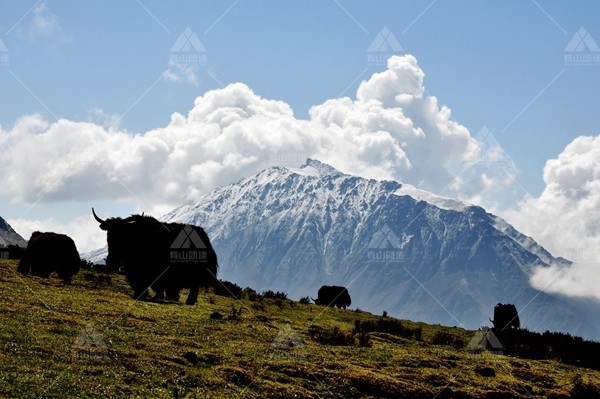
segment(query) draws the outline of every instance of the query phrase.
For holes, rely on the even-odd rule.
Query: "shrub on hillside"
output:
[[[542,334],[530,331],[526,329],[506,329],[503,331],[496,331],[494,328],[494,332],[503,346],[503,350],[506,355],[531,359],[557,359],[564,364],[568,364],[580,367],[588,367],[593,369],[600,370],[600,359],[597,355],[600,351],[600,343],[592,341],[587,341],[580,337],[572,336],[568,333],[554,332],[547,331]]]
[[[243,289],[236,284],[228,281],[223,280],[219,280],[219,282],[214,286],[213,291],[215,295],[238,298],[239,299],[242,295]]]
[[[457,349],[461,348],[465,346],[464,340],[460,337],[456,336],[445,329],[443,329],[437,332],[436,332],[431,341],[432,344],[439,345],[445,345],[450,346]]]
[[[304,304],[310,304],[310,298],[307,296],[300,298],[299,303]]]
[[[405,326],[398,320],[391,318],[383,318],[383,317],[374,322],[370,320],[366,321],[355,320],[354,333],[382,332],[408,339],[422,340],[422,328],[410,328]]]
[[[337,326],[332,329],[325,329],[314,325],[309,328],[308,332],[311,339],[322,344],[340,346],[353,346],[357,344],[357,340],[352,332],[346,333],[340,330]]]
[[[287,294],[279,291],[275,292],[271,290],[266,290],[268,291],[263,292],[262,296],[267,299],[279,299],[284,300],[282,299],[287,299]]]

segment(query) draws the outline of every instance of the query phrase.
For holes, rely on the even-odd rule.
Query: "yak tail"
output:
[[[311,300],[316,303],[316,300],[314,298],[310,297]]]

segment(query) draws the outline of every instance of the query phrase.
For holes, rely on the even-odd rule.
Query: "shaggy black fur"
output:
[[[17,269],[21,273],[26,274],[30,273],[47,279],[52,272],[57,272],[59,277],[68,282],[79,270],[81,262],[77,249],[73,240],[66,235],[49,232],[43,232],[35,231],[32,234],[24,254]]]
[[[106,231],[109,250],[106,264],[123,264],[128,282],[134,291],[134,299],[147,299],[147,290],[150,286],[155,292],[155,299],[161,299],[178,300],[181,288],[191,288],[185,304],[192,305],[196,303],[200,287],[214,286],[218,269],[217,256],[206,233],[200,226],[190,226],[198,235],[205,246],[205,259],[196,263],[187,263],[174,258],[173,253],[181,252],[171,247],[186,225],[174,223],[162,223],[150,216],[134,215],[124,219],[118,218],[100,219],[94,214],[102,229]]]

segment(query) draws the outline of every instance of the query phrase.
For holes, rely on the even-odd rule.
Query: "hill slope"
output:
[[[397,317],[476,329],[491,317],[496,303],[514,303],[522,313],[521,320],[529,329],[564,331],[600,341],[600,329],[581,310],[564,300],[532,289],[528,282],[533,266],[546,266],[551,262],[568,265],[569,261],[553,257],[530,238],[522,235],[506,222],[479,207],[437,196],[394,181],[377,181],[343,174],[320,161],[310,160],[299,169],[272,167],[232,185],[220,188],[192,203],[178,208],[163,217],[163,221],[196,224],[206,229],[218,254],[223,278],[262,290],[271,289],[284,291],[296,299],[306,295],[315,296],[319,287],[324,284],[349,286],[353,306],[378,313],[384,310]]]
[[[22,237],[0,216],[0,246],[7,246],[10,244],[18,245],[22,247],[27,247],[27,241]]]
[[[313,325],[330,331],[336,327],[343,333],[350,331],[356,321],[380,320],[380,316],[300,304],[286,300],[251,300],[247,297],[241,301],[201,292],[198,305],[192,306],[176,303],[133,302],[131,293],[122,276],[81,271],[68,286],[57,280],[21,276],[15,272],[17,262],[0,260],[0,379],[0,396],[8,398],[62,398],[67,397],[90,398],[127,397],[180,398],[212,397],[339,398],[385,397],[390,398],[432,398],[446,388],[438,398],[453,396],[469,399],[495,397],[514,398],[546,397],[553,390],[569,391],[573,394],[587,390],[600,395],[600,372],[561,364],[553,360],[533,361],[502,356],[472,357],[465,350],[430,343],[441,327],[402,321],[406,328],[422,328],[422,340],[407,339],[384,333],[369,333],[372,347],[342,346],[316,342],[308,332]],[[73,359],[73,351],[81,347],[81,332],[86,332],[92,347],[108,354],[104,362],[96,363]],[[282,332],[294,336],[298,351],[291,349],[292,356],[273,355],[273,343],[281,342]],[[452,327],[446,331],[467,343],[476,332]],[[216,311],[225,317],[220,320],[209,317]],[[492,369],[494,377],[481,376]],[[104,342],[107,348],[99,348],[97,342]]]

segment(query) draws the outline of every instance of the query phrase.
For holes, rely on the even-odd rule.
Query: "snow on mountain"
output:
[[[321,162],[309,159],[301,168],[272,167],[239,182],[217,189],[194,202],[179,207],[162,217],[162,221],[195,224],[205,228],[219,257],[221,278],[262,291],[269,289],[285,291],[295,300],[306,295],[315,296],[319,287],[325,284],[347,286],[352,297],[352,306],[377,313],[387,310],[390,315],[427,322],[476,328],[489,321],[496,303],[514,303],[521,312],[522,324],[533,330],[558,330],[600,340],[600,330],[585,313],[568,301],[533,289],[528,282],[533,266],[547,267],[551,262],[569,262],[561,258],[554,258],[532,239],[521,234],[502,219],[486,212],[483,208],[452,199],[444,198],[395,181],[379,181],[344,174]]]
[[[18,245],[22,247],[27,247],[27,241],[21,236],[0,216],[0,246],[7,246],[11,244]]]

